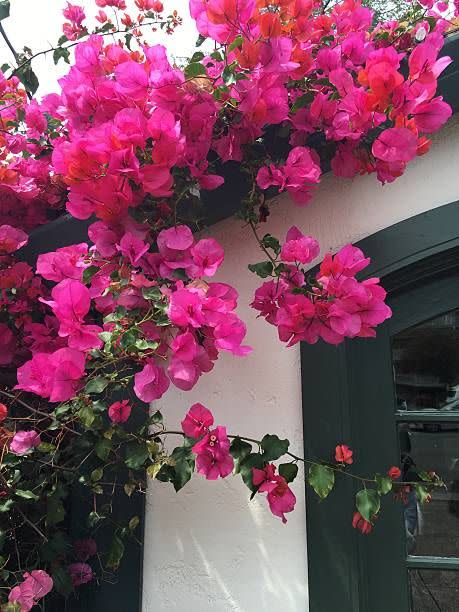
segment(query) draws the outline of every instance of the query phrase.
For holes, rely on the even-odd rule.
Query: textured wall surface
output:
[[[299,479],[293,486],[298,499],[296,511],[289,515],[286,527],[270,514],[263,498],[248,502],[247,490],[238,478],[229,477],[223,481],[206,482],[198,474],[178,495],[167,485],[155,481],[148,491],[144,573],[144,612],[163,612],[174,610],[181,612],[306,612],[308,596],[304,493]],[[213,372],[203,376],[193,391],[186,394],[172,389],[154,407],[162,410],[169,426],[175,427],[193,402],[200,401],[213,410],[217,423],[226,424],[229,432],[256,437],[268,432],[287,437],[292,441],[292,451],[302,452],[302,429],[299,347],[286,348],[278,342],[275,329],[257,318],[248,305],[259,282],[247,269],[247,264],[261,259],[250,233],[239,220],[229,219],[214,227],[213,232],[225,247],[226,257],[217,280],[232,282],[240,292],[239,313],[248,325],[247,341],[255,351],[245,359],[226,355],[217,362]],[[374,177],[359,177],[351,182],[326,176],[308,208],[297,208],[283,196],[279,199],[264,230],[282,238],[292,224],[319,238],[323,252],[355,241],[416,214],[459,199],[459,123],[456,118],[435,139],[430,154],[414,161],[404,176],[391,185],[381,187]]]

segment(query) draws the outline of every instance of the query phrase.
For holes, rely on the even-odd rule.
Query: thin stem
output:
[[[288,456],[297,461],[310,465],[324,465],[334,471],[364,483],[376,483],[376,479],[362,477],[345,470],[341,467],[335,466],[326,462],[316,461],[300,457],[287,451],[284,455]],[[259,446],[261,445],[261,441],[256,439],[238,435],[228,435],[228,439],[233,439],[238,438],[245,441],[250,442]],[[160,431],[155,435],[177,435],[185,437],[184,432],[172,430],[167,430],[165,431]],[[406,481],[397,481],[396,484],[402,486],[421,484],[418,482]],[[434,483],[423,482],[424,486],[434,485]]]
[[[264,245],[261,238],[259,236],[255,223],[250,218],[249,223],[249,224],[256,239],[260,247],[264,252],[274,266],[276,266],[277,262],[275,258],[271,255]]]
[[[0,33],[8,47],[12,53],[16,61],[17,63],[18,61],[19,56],[6,33],[0,21]]]
[[[43,418],[50,419],[52,418],[50,414],[47,413],[34,408],[14,395],[6,391],[0,389],[0,394],[4,395],[4,396],[9,398],[18,403],[33,413],[42,416]],[[60,426],[63,429],[73,434],[80,436],[83,434],[74,430],[61,423]]]
[[[31,521],[30,521],[20,508],[16,506],[17,511],[21,516],[24,522],[32,528],[44,541],[48,542],[48,539],[46,535]]]
[[[48,49],[37,52],[16,67],[8,78],[10,78],[15,75],[25,66],[30,63],[39,56],[45,55],[58,49],[69,49],[79,44],[85,37],[89,37],[92,33],[88,33],[76,41],[64,46],[51,47]],[[94,32],[100,36],[109,36],[117,34],[124,34],[130,32],[131,30],[161,23],[160,21],[151,21],[141,24],[137,24],[131,27],[127,27],[123,29],[118,29],[107,32]],[[18,62],[18,57],[16,53],[15,58]]]

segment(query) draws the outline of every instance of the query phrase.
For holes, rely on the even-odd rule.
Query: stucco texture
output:
[[[263,496],[249,503],[247,490],[238,477],[229,477],[223,481],[207,482],[197,474],[178,495],[169,485],[154,481],[148,489],[144,568],[144,612],[164,612],[174,610],[185,612],[306,612],[308,608],[306,534],[304,488],[299,478],[294,484],[297,506],[285,525],[270,514]],[[176,428],[190,404],[200,400],[214,412],[217,423],[227,425],[228,431],[254,437],[273,432],[290,439],[293,452],[302,453],[302,415],[299,346],[288,349],[279,343],[275,329],[256,317],[256,313],[248,306],[260,281],[247,270],[247,263],[260,261],[261,257],[249,230],[239,220],[229,219],[212,228],[212,233],[224,246],[226,255],[217,280],[233,283],[240,293],[238,312],[248,326],[247,342],[253,347],[253,353],[245,358],[222,355],[211,373],[203,376],[192,392],[183,393],[172,389],[154,407],[162,410],[169,427]],[[353,242],[416,214],[459,199],[459,122],[455,119],[436,136],[430,153],[411,164],[405,175],[390,185],[380,186],[374,176],[359,177],[351,181],[325,176],[311,204],[305,208],[298,208],[285,197],[278,198],[269,221],[263,229],[283,239],[288,228],[294,224],[320,240],[323,254],[327,249],[335,250],[347,242]]]

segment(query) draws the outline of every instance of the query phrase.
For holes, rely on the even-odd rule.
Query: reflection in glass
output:
[[[442,412],[459,410],[459,308],[419,325],[408,329],[396,335],[393,340],[392,351],[397,403],[398,410],[437,410]]]
[[[411,612],[458,612],[459,608],[459,572],[453,571],[423,570],[409,570],[410,587],[411,597]]]
[[[419,481],[418,472],[432,470],[438,473],[445,482],[447,489],[435,489],[432,493],[432,500],[421,507],[417,502],[415,494],[410,492],[405,501],[404,512],[407,541],[407,553],[413,555],[446,556],[459,557],[459,423],[400,423],[399,428],[399,436],[402,459],[402,478],[406,481]],[[459,601],[457,611],[459,612]]]

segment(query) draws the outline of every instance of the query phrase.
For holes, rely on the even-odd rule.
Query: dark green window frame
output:
[[[339,440],[352,445],[357,452],[356,471],[371,472],[400,462],[395,431],[396,415],[387,407],[394,406],[390,338],[394,333],[459,305],[459,202],[454,202],[402,222],[361,241],[358,246],[374,260],[366,276],[380,276],[394,307],[394,318],[381,327],[375,339],[353,339],[336,348],[322,343],[312,347],[303,343],[301,349],[304,427],[305,455],[321,458],[328,457]],[[364,538],[350,526],[355,488],[350,480],[340,481],[328,500],[320,503],[314,494],[307,490],[307,529],[310,612],[405,612],[409,610],[407,568],[424,569],[458,569],[458,560],[429,557],[406,557],[404,537],[390,538],[387,534],[400,532],[402,523],[400,506],[384,499],[383,514],[371,537]],[[444,420],[459,420],[457,416],[450,413]],[[423,421],[429,418],[423,413],[418,415]],[[414,420],[415,414],[410,413],[409,420]]]

